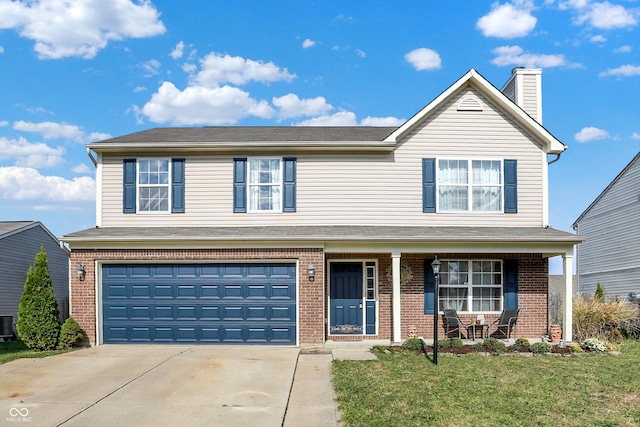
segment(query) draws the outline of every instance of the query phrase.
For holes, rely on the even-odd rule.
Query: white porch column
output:
[[[563,328],[563,337],[564,341],[571,342],[572,340],[572,309],[573,287],[573,254],[567,253],[563,255],[563,264],[565,284],[564,303]]]
[[[393,338],[392,340],[393,344],[399,344],[402,342],[401,329],[401,301],[400,303],[401,295],[400,289],[401,269],[401,253],[392,253],[392,299],[393,331]]]

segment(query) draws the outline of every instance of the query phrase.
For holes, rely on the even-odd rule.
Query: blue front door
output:
[[[331,263],[330,274],[330,333],[336,335],[336,334],[359,335],[363,335],[363,282],[362,263],[335,263]]]

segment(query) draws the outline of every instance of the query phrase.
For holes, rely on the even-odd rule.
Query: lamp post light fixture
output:
[[[314,281],[315,279],[315,274],[316,272],[315,267],[313,263],[310,263],[307,269],[308,277],[310,281]]]
[[[434,328],[433,351],[433,362],[436,366],[438,364],[437,360],[438,352],[438,324],[439,302],[439,280],[440,266],[441,264],[436,255],[434,260],[431,264],[433,272],[435,277],[434,292]]]
[[[86,272],[85,273],[84,265],[82,264],[78,264],[76,268],[77,275],[80,281],[84,281]]]

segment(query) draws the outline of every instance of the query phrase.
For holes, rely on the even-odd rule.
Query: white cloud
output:
[[[9,122],[7,121],[0,121],[0,127],[4,127],[9,125]]]
[[[331,115],[325,115],[306,120],[296,124],[298,126],[356,126],[357,122],[356,115],[352,112],[344,111],[340,111],[335,113]]]
[[[611,135],[605,130],[594,127],[585,127],[579,132],[574,135],[576,141],[583,143],[594,140],[607,139]]]
[[[482,33],[486,37],[495,37],[508,39],[527,36],[535,27],[538,21],[531,13],[533,6],[532,1],[516,1],[514,4],[506,3],[502,5],[495,3],[492,8],[492,11],[478,20],[476,26]]]
[[[614,53],[627,53],[632,51],[632,46],[630,45],[624,45],[614,49]]]
[[[5,137],[0,137],[0,160],[14,159],[17,166],[28,166],[37,168],[42,167],[53,167],[62,163],[62,157],[65,152],[64,147],[53,148],[43,143],[31,143],[22,137],[15,139],[9,139]]]
[[[581,7],[582,11],[579,15],[575,22],[578,24],[582,24],[586,22],[596,28],[608,30],[608,29],[623,28],[637,25],[637,21],[633,13],[629,11],[620,5],[615,5],[607,1],[588,4]]]
[[[566,61],[564,55],[554,55],[540,54],[524,53],[524,50],[518,46],[501,46],[491,51],[497,56],[491,62],[496,65],[501,66],[508,66],[512,65],[519,66],[524,66],[530,68],[548,68],[566,65]]]
[[[310,48],[316,45],[316,42],[308,38],[303,41],[302,46],[305,50],[306,49]]]
[[[181,41],[177,43],[175,47],[170,54],[170,56],[174,59],[178,59],[182,57],[184,52],[184,49],[185,45],[183,41]]]
[[[197,70],[197,66],[196,64],[188,63],[184,63],[181,68],[182,68],[183,71],[189,74],[191,74]]]
[[[404,119],[398,118],[390,116],[388,117],[367,117],[362,120],[360,124],[363,126],[399,126],[405,123],[407,121]]]
[[[2,46],[0,46],[0,54],[4,53],[4,47]]]
[[[633,132],[631,136],[631,139],[638,140],[640,140],[640,133],[634,132]]]
[[[604,36],[600,35],[596,35],[592,37],[591,36],[590,41],[593,43],[597,43],[606,42],[607,39]]]
[[[193,125],[208,124],[212,125],[233,124],[242,118],[250,116],[265,118],[271,118],[276,113],[267,101],[258,101],[250,97],[249,93],[235,87],[227,86],[209,88],[201,86],[189,86],[183,91],[179,90],[172,82],[164,82],[158,90],[146,104],[139,111],[155,123],[171,123],[175,125]]]
[[[6,199],[19,200],[32,200],[61,202],[94,200],[95,196],[95,182],[93,178],[89,177],[77,177],[70,180],[57,176],[43,176],[36,169],[29,167],[13,167],[0,167],[0,196]]]
[[[138,86],[133,89],[133,92],[137,93],[138,92],[142,92],[147,90],[147,88],[143,86]]]
[[[106,133],[100,133],[94,132],[87,135],[80,127],[62,122],[63,123],[57,123],[49,121],[36,123],[23,121],[23,120],[14,122],[13,129],[25,132],[38,133],[42,135],[46,139],[56,139],[61,138],[70,140],[81,143],[90,142],[97,139],[106,139],[112,137]]]
[[[353,112],[345,111],[340,111],[330,115],[324,115],[300,122],[295,124],[297,126],[398,126],[404,123],[405,120],[392,117],[367,117],[358,123],[356,116]]]
[[[154,59],[142,63],[142,67],[147,71],[147,73],[145,77],[150,77],[159,74],[159,69],[161,65],[161,64],[158,60]]]
[[[323,115],[329,112],[333,107],[331,104],[327,103],[325,98],[321,96],[314,98],[301,99],[296,95],[291,93],[280,97],[273,97],[272,102],[279,110],[278,115],[280,119],[282,119],[305,116],[310,116]]]
[[[295,74],[290,74],[286,68],[281,68],[277,66],[272,62],[267,62],[257,61],[236,56],[223,55],[212,52],[204,57],[201,61],[201,70],[193,79],[192,84],[204,86],[210,88],[226,83],[231,83],[235,85],[242,85],[251,81],[255,81],[264,83],[280,81],[285,81],[289,82],[296,78]]]
[[[640,66],[630,65],[625,65],[612,69],[607,69],[607,71],[602,72],[598,75],[601,77],[611,76],[615,75],[620,76],[627,76],[640,75]]]
[[[404,58],[408,62],[418,71],[435,69],[439,69],[441,66],[441,59],[439,55],[436,51],[426,48],[418,48],[406,54]]]
[[[359,57],[364,58],[366,57],[366,53],[363,51],[359,49],[356,49],[356,53]]]
[[[68,1],[50,0],[26,0],[10,1],[2,0],[0,4],[0,29],[15,29],[21,36],[35,41],[34,49],[42,59],[55,59],[70,57],[92,58],[112,40],[121,40],[127,38],[141,38],[154,36],[165,32],[164,24],[159,20],[159,13],[150,1],[112,0],[107,1],[99,0]]]
[[[83,163],[82,163],[72,168],[72,172],[76,173],[77,174],[86,174],[91,173],[94,171],[93,170]]]

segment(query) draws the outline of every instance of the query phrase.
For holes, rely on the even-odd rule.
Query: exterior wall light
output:
[[[431,264],[433,272],[435,277],[434,294],[434,327],[433,358],[433,362],[436,366],[438,364],[437,360],[438,350],[438,324],[439,302],[439,280],[440,266],[441,264],[436,255],[434,260]]]
[[[86,272],[85,273],[84,265],[79,263],[76,269],[77,275],[80,281],[84,281]]]
[[[308,277],[310,281],[314,281],[315,279],[315,274],[316,272],[315,267],[313,263],[310,263],[307,268]]]

